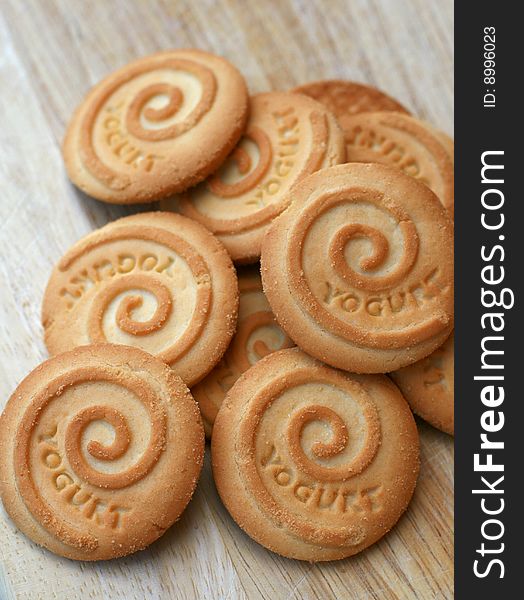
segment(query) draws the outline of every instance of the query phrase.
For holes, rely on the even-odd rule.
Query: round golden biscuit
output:
[[[185,49],[161,52],[134,61],[110,75],[92,88],[74,114],[69,124],[63,144],[63,154],[68,174],[74,184],[89,195],[106,202],[121,204],[150,202],[170,194],[182,191],[202,180],[218,168],[244,131],[248,108],[247,88],[242,77],[235,67],[220,57],[198,50]]]
[[[397,169],[377,164],[350,163],[319,171],[294,187],[292,204],[273,224],[263,242],[261,269],[264,291],[280,326],[305,352],[335,367],[358,373],[386,373],[424,358],[443,343],[453,328],[453,224],[445,209],[428,187]]]
[[[294,344],[278,325],[263,292],[259,270],[255,268],[244,268],[238,271],[239,295],[239,311],[237,329],[229,347],[221,361],[203,380],[193,387],[191,391],[200,408],[207,437],[211,437],[214,420],[226,394],[241,374],[263,357],[277,350],[290,347]]]
[[[238,306],[238,288],[235,270],[225,248],[203,226],[180,215],[158,212],[151,212],[125,217],[110,223],[80,240],[63,256],[52,272],[43,300],[42,319],[46,346],[52,355],[84,344],[109,342],[139,347],[157,356],[172,367],[188,386],[194,385],[218,363],[228,346],[235,329]]]
[[[429,356],[418,362],[389,374],[401,391],[415,413],[435,427],[449,434],[454,436],[454,334],[451,334],[447,341],[438,349]]]
[[[390,112],[359,113],[344,120],[343,126],[345,134],[347,162],[375,162],[396,167],[426,184],[437,196],[452,216],[454,211],[454,161],[453,142],[448,136],[429,125],[408,115]]]
[[[397,101],[375,87],[360,83],[344,80],[323,80],[303,84],[290,91],[306,95],[324,104],[338,119],[343,130],[344,128],[344,119],[348,116],[363,112],[392,111],[409,114],[408,110]]]
[[[267,356],[242,375],[228,393],[215,421],[211,445],[213,473],[219,494],[232,517],[245,532],[265,547],[284,556],[301,560],[320,561],[339,559],[358,553],[384,536],[395,524],[408,505],[414,490],[419,468],[419,445],[417,428],[408,405],[390,379],[382,375],[351,375],[328,367],[306,355],[298,349],[286,349]]]
[[[259,259],[262,239],[273,218],[285,210],[289,202],[288,192],[294,183],[320,168],[345,162],[345,154],[343,136],[334,116],[322,105],[307,97],[281,92],[268,92],[251,97],[250,114],[245,134],[226,162],[213,176],[180,197],[164,200],[161,205],[162,210],[177,210],[203,224],[221,240],[236,263],[252,263]]]
[[[163,534],[182,514],[194,491],[202,468],[205,439],[198,408],[182,380],[160,360],[137,348],[107,344],[81,347],[52,358],[39,366],[22,381],[9,400],[0,419],[0,496],[7,512],[22,532],[34,541],[59,555],[77,560],[103,560],[123,556],[145,548]]]

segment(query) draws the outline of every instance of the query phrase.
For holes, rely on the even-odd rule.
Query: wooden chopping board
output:
[[[0,282],[0,409],[20,380],[46,356],[39,316],[42,294],[53,264],[75,240],[110,220],[137,210],[102,204],[79,193],[66,180],[59,148],[67,120],[87,89],[112,70],[139,56],[170,47],[199,47],[226,56],[244,73],[252,92],[287,88],[317,78],[349,78],[374,84],[394,96],[417,115],[453,135],[453,1],[430,3],[424,0],[289,1],[163,1],[1,0],[0,23]],[[453,439],[419,421],[422,450],[421,475],[413,502],[395,529],[383,540],[357,557],[338,562],[314,565],[280,558],[253,542],[233,522],[221,504],[214,487],[208,460],[193,501],[178,524],[149,549],[129,558],[99,564],[77,563],[54,556],[25,539],[0,508],[0,600],[45,599],[133,600],[178,598],[365,599],[440,599],[453,597]]]

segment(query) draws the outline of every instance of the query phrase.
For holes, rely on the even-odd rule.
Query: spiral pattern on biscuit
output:
[[[292,294],[315,320],[332,333],[354,340],[363,340],[367,346],[378,348],[404,348],[409,339],[432,337],[442,330],[442,318],[432,310],[431,299],[439,296],[444,289],[438,280],[439,265],[421,272],[416,267],[421,242],[416,225],[399,203],[377,191],[356,187],[349,190],[322,194],[301,211],[288,232],[287,258]]]
[[[244,137],[257,147],[257,162],[242,143],[238,145],[225,163],[226,169],[233,162],[235,166],[233,181],[229,182],[224,179],[222,169],[203,184],[181,195],[179,199],[179,207],[182,213],[200,222],[215,234],[227,236],[241,234],[266,225],[283,211],[289,200],[285,194],[295,182],[318,170],[324,165],[339,162],[343,159],[332,152],[331,147],[339,132],[329,125],[328,116],[323,112],[310,108],[298,117],[294,112],[292,105],[280,112],[269,102],[268,106],[257,109],[261,116],[255,122],[261,121],[262,126],[251,124]],[[245,204],[237,204],[231,210],[231,216],[224,211],[223,201],[243,200]],[[266,116],[279,113],[279,121],[267,121]],[[240,216],[231,218],[239,209],[243,206]],[[308,150],[298,155],[297,147],[302,151],[302,146]],[[255,102],[262,102],[264,95],[255,98]],[[171,202],[167,199],[162,206],[170,207]],[[309,143],[304,142],[309,137]]]
[[[347,449],[349,440],[348,426],[335,410],[321,405],[311,405],[294,412],[290,419],[286,434],[287,438],[288,449],[296,464],[311,477],[325,481],[345,480],[348,476],[361,472],[370,461],[378,446],[378,435],[368,438],[366,451],[359,454],[353,460],[336,467],[325,466],[314,459],[321,459],[328,461],[342,454]],[[317,440],[311,446],[309,456],[303,446],[302,437],[304,428],[312,422],[320,422],[328,425],[331,431],[331,436],[328,442]],[[371,409],[367,406],[366,419],[370,418]]]
[[[161,357],[166,363],[171,363],[183,356],[196,341],[207,321],[211,300],[211,278],[206,263],[193,247],[181,238],[165,230],[153,227],[125,226],[114,232],[101,232],[67,254],[58,266],[62,271],[75,270],[76,264],[96,263],[101,249],[105,249],[106,262],[105,277],[99,275],[98,280],[82,293],[91,295],[89,304],[86,308],[86,332],[90,343],[125,343],[138,346]],[[151,245],[152,250],[148,253],[147,249],[136,258],[128,254],[118,254],[113,258],[112,247],[116,247],[122,239],[128,246],[135,240]],[[170,272],[178,262],[184,271],[184,281],[178,281]],[[187,290],[190,279],[194,285],[194,296],[189,296]],[[177,294],[186,293],[185,301],[177,301]],[[66,296],[74,296],[74,292],[64,288]],[[76,268],[80,273],[89,273],[89,269]],[[159,258],[160,252],[165,252],[164,258]]]
[[[147,478],[165,449],[167,437],[167,419],[164,410],[159,404],[156,391],[142,378],[130,372],[123,375],[119,370],[91,366],[70,371],[52,380],[33,397],[19,421],[14,450],[14,466],[18,489],[26,506],[36,520],[64,543],[75,548],[93,551],[98,547],[97,538],[90,533],[81,533],[60,510],[53,510],[39,491],[40,479],[34,476],[37,460],[49,470],[53,487],[61,497],[77,506],[84,518],[91,519],[97,509],[96,490],[111,491],[111,503],[103,513],[101,525],[114,528],[119,517],[113,510],[118,502],[119,491]],[[93,384],[110,386],[113,394],[115,385],[139,403],[147,416],[149,432],[145,443],[136,442],[142,437],[133,433],[137,423],[135,407],[115,406],[100,400],[92,400],[85,387]],[[89,425],[100,423],[113,432],[113,440],[105,443],[95,438],[89,440]],[[64,418],[58,410],[66,393],[75,396],[74,413]],[[125,465],[118,462],[129,457],[130,451],[134,450]]]
[[[108,285],[97,296],[92,304],[90,318],[88,322],[89,337],[92,342],[104,342],[108,341],[103,329],[104,315],[108,305],[114,300],[117,295],[128,292],[120,301],[115,316],[116,324],[120,330],[128,334],[139,336],[147,335],[162,328],[172,311],[173,298],[169,289],[155,277],[142,275],[129,275],[121,278]],[[147,320],[143,321],[135,320],[132,312],[143,305],[144,299],[138,292],[148,292],[154,295],[156,307],[154,314]]]
[[[298,369],[275,380],[250,401],[247,415],[243,417],[239,434],[241,445],[237,462],[252,495],[267,514],[273,516],[281,527],[285,527],[310,543],[330,545],[358,545],[362,540],[363,531],[357,525],[347,525],[347,497],[356,494],[360,483],[353,483],[373,462],[381,442],[381,427],[377,410],[373,402],[359,385],[333,370],[320,366]],[[308,513],[327,502],[331,512],[331,525],[323,527],[313,524]],[[311,386],[317,386],[319,401],[314,400]],[[266,442],[274,439],[273,446]]]
[[[249,154],[239,143],[228,159],[236,163],[238,171],[243,177],[233,183],[227,183],[222,180],[219,174],[212,176],[207,183],[209,190],[214,194],[223,198],[227,198],[239,196],[254,188],[266,174],[271,164],[273,153],[271,143],[266,133],[261,129],[257,127],[253,127],[245,133],[244,137],[256,145],[258,153],[258,159],[255,166]]]
[[[155,160],[162,157],[156,155],[153,149],[155,143],[173,139],[191,130],[213,106],[217,85],[213,72],[203,65],[190,59],[174,58],[159,58],[130,66],[121,74],[95,89],[94,95],[82,120],[79,146],[83,164],[93,176],[113,190],[124,190],[132,181],[126,170],[133,167],[147,171],[151,170]],[[183,84],[176,85],[168,82],[148,84],[147,79],[155,72],[174,73],[198,80],[199,86],[199,96],[186,114],[181,114],[188,91]],[[102,157],[93,135],[94,128],[103,126],[105,143],[114,150],[123,163],[118,170]],[[147,143],[147,152],[142,152],[138,146],[125,141],[124,132],[135,140]],[[132,90],[131,94],[122,99],[118,95],[123,88]],[[164,102],[160,107],[155,104],[159,98]]]
[[[233,364],[237,367],[240,372],[246,371],[254,362],[275,351],[291,347],[293,343],[281,330],[278,325],[273,314],[269,311],[257,311],[244,318],[231,345],[230,351]],[[274,329],[274,335],[279,338],[280,342],[276,347],[270,346],[263,338],[262,331],[267,328]],[[256,360],[254,361],[249,358],[250,350],[254,353]]]
[[[385,264],[390,252],[389,242],[386,236],[378,228],[364,224],[351,224],[342,226],[333,237],[330,244],[329,253],[330,261],[334,269],[343,279],[356,288],[368,290],[376,290],[385,289],[399,283],[402,279],[411,269],[416,259],[418,248],[418,238],[415,226],[411,221],[406,220],[399,223],[404,243],[402,256],[396,265],[387,274],[374,276],[374,272]],[[368,239],[372,247],[370,254],[361,258],[358,271],[351,266],[346,259],[344,251],[348,243],[357,238]]]

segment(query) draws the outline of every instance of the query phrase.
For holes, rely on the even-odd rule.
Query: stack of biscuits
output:
[[[179,518],[193,495],[202,468],[206,437],[210,440],[213,475],[222,501],[237,524],[258,543],[283,556],[310,561],[341,559],[360,552],[389,532],[409,504],[419,472],[419,438],[412,410],[439,429],[453,435],[453,142],[444,134],[416,118],[396,101],[372,87],[347,81],[326,81],[250,96],[241,74],[227,60],[199,50],[175,50],[152,55],[127,65],[93,87],[71,118],[63,146],[64,165],[73,184],[99,201],[126,205],[150,203],[150,210],[116,220],[84,237],[65,253],[52,271],[43,300],[42,321],[50,358],[30,373],[13,393],[0,419],[0,494],[7,512],[26,536],[59,555],[82,561],[121,557],[147,547]]]

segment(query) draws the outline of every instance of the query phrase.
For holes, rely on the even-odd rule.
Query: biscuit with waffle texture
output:
[[[337,118],[344,130],[344,121],[346,117],[363,112],[392,111],[410,114],[408,110],[396,100],[375,87],[361,83],[345,80],[321,80],[300,85],[290,91],[306,95],[324,104]]]

